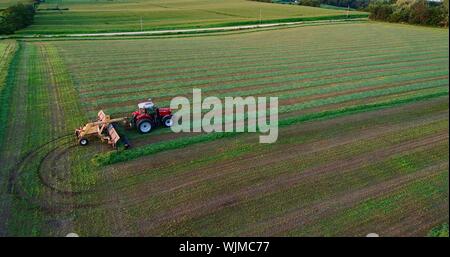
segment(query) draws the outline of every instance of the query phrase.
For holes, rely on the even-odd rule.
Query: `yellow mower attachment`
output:
[[[119,118],[111,119],[110,115],[106,115],[102,110],[98,112],[98,119],[96,122],[92,122],[88,123],[81,127],[75,130],[75,133],[78,140],[79,145],[84,146],[88,145],[90,140],[94,137],[98,137],[102,142],[106,142],[114,148],[116,147],[117,143],[120,139],[120,137],[113,125],[114,122],[123,122],[125,125],[127,122],[127,117],[123,117]]]

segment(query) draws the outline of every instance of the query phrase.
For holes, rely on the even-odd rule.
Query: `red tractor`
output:
[[[158,126],[171,127],[173,124],[171,108],[159,108],[153,104],[150,98],[147,102],[139,103],[137,111],[133,112],[131,118],[123,117],[113,119],[102,111],[99,111],[97,121],[91,122],[75,130],[75,134],[78,140],[78,143],[82,146],[88,145],[89,142],[92,137],[96,137],[100,138],[102,142],[106,142],[115,148],[120,139],[122,141],[127,149],[130,144],[124,135],[119,135],[114,126],[115,123],[121,122],[127,128],[136,128],[141,133],[145,134],[151,132],[152,128]]]
[[[153,103],[149,98],[149,101],[140,103],[138,105],[138,110],[132,113],[132,118],[131,116],[130,123],[131,127],[136,127],[139,132],[145,134],[151,132],[152,128],[158,126],[171,127],[173,124],[171,108],[159,108],[153,104]]]

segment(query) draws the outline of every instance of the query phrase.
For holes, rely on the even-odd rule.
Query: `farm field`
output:
[[[9,97],[7,114],[1,116],[0,133],[5,135],[0,150],[2,207],[0,233],[12,235],[40,235],[61,236],[73,231],[83,236],[170,236],[243,236],[364,236],[372,231],[384,236],[424,236],[435,226],[448,222],[449,72],[449,30],[369,22],[362,23],[312,26],[234,33],[144,38],[114,38],[102,40],[42,40],[0,41],[0,53],[11,56],[1,95],[7,90]],[[96,142],[83,148],[76,145],[72,130],[94,117],[100,108],[115,117],[127,115],[136,108],[136,103],[151,97],[159,106],[166,106],[174,96],[191,97],[192,88],[201,88],[204,96],[279,96],[280,130],[278,140],[275,144],[258,144],[258,134],[175,134],[167,129],[159,129],[146,136],[133,131],[125,132],[134,147],[125,151],[111,151],[108,146]]]
[[[210,27],[215,26],[226,26],[288,21],[343,18],[347,17],[347,11],[315,8],[299,6],[275,4],[244,0],[229,0],[225,1],[207,0],[139,0],[135,1],[121,0],[69,0],[65,1],[55,0],[48,0],[41,4],[35,18],[35,24],[19,32],[19,34],[53,34],[134,31],[140,31],[142,22],[142,30],[153,30]],[[352,11],[349,16],[367,17],[367,13]],[[69,9],[61,11],[49,10],[56,7]]]
[[[0,0],[0,10],[5,8],[9,7],[9,6],[14,4],[20,2],[20,0]]]

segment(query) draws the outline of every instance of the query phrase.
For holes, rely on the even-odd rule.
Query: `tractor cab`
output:
[[[154,103],[150,100],[151,101],[143,102],[138,104],[138,112],[141,114],[147,114],[152,115],[156,113],[156,110],[157,108]]]

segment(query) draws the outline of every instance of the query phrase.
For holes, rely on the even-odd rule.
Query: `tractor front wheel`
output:
[[[165,116],[162,120],[163,125],[166,127],[172,127],[173,125],[173,121],[172,116]]]
[[[84,146],[88,145],[89,144],[89,140],[85,138],[82,138],[78,140],[79,144],[79,145]]]
[[[151,132],[152,128],[152,124],[150,120],[142,120],[137,123],[137,128],[139,132],[143,134],[147,134],[147,133]]]

